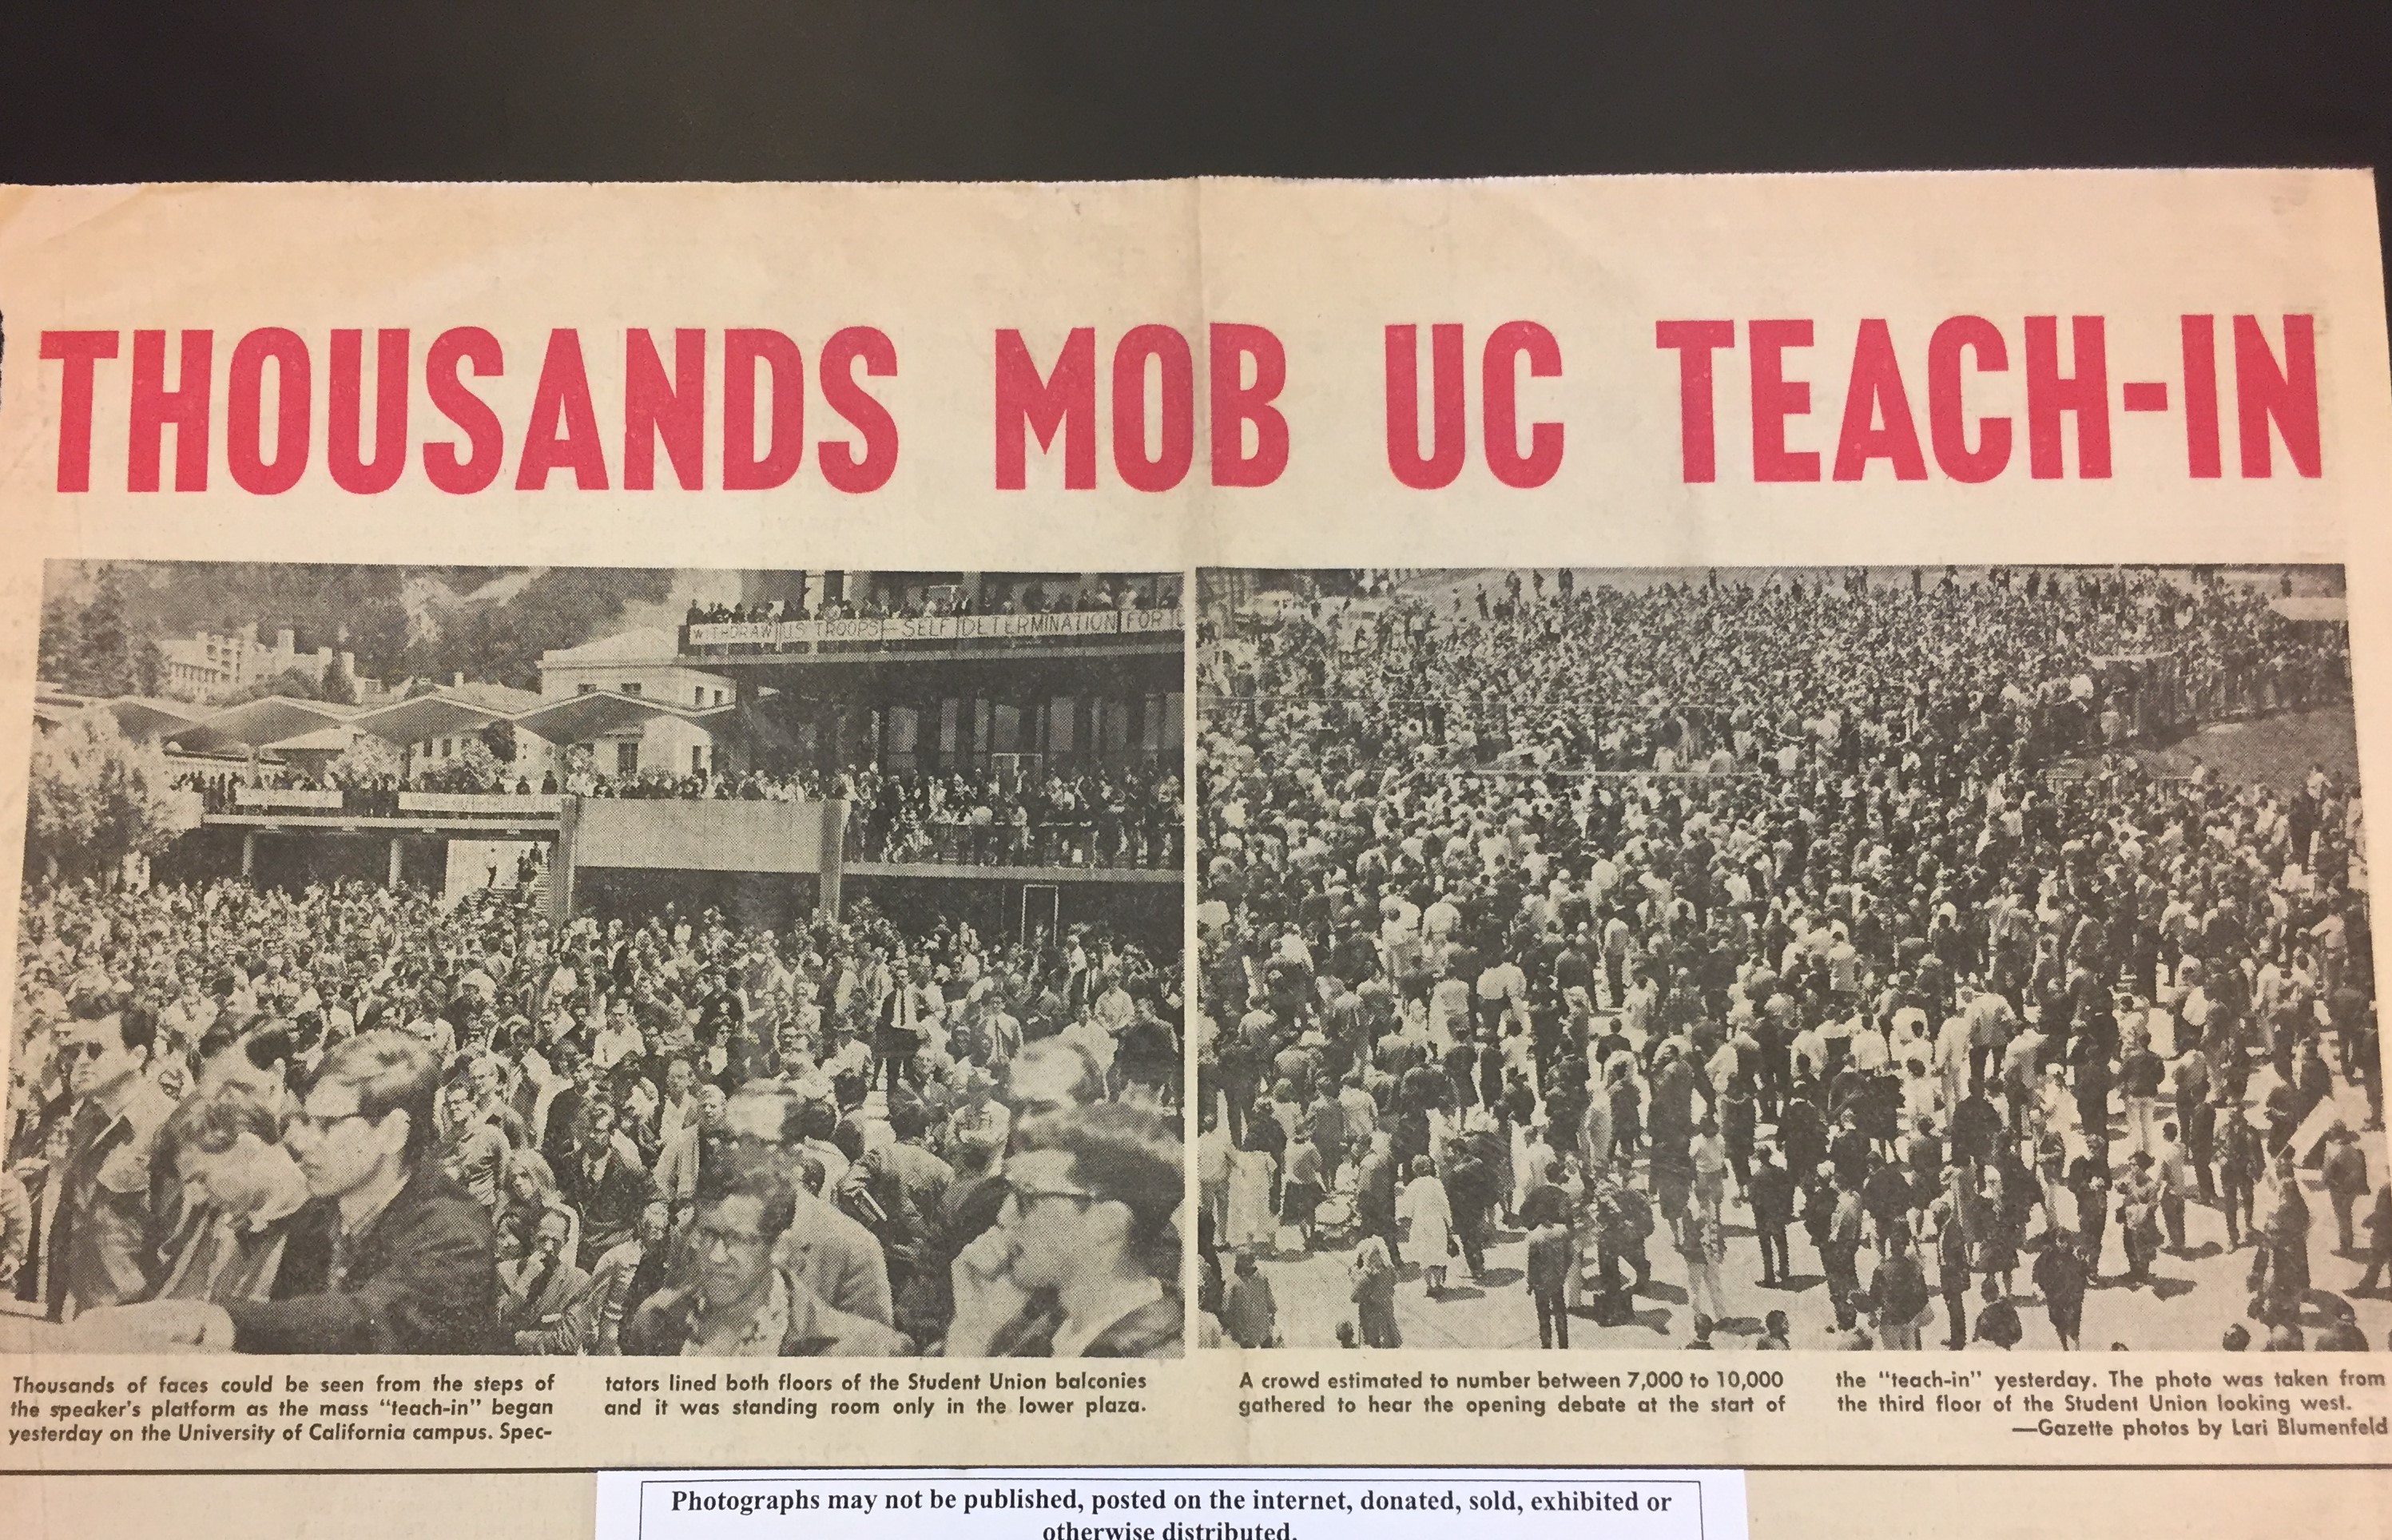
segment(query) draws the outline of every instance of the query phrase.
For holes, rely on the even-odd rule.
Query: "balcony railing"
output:
[[[365,787],[317,788],[282,788],[204,783],[197,788],[204,813],[214,815],[282,815],[295,817],[422,818],[427,820],[481,819],[519,822],[527,819],[554,819],[560,815],[561,798],[557,794],[442,793]]]
[[[1170,640],[1185,633],[1185,616],[1179,609],[1170,608],[1023,614],[962,615],[839,619],[722,621],[683,624],[678,631],[682,654],[713,657],[785,654],[822,654],[1033,642],[1086,643],[1124,639]]]
[[[1184,835],[1176,819],[1058,822],[1034,824],[908,823],[890,829],[872,829],[867,816],[850,816],[845,826],[844,859],[852,863],[965,867],[1032,867],[1089,871],[1176,871],[1182,863]],[[303,820],[313,818],[421,819],[429,822],[546,822],[560,818],[563,797],[555,794],[459,794],[370,788],[282,788],[209,784],[188,791],[207,815]],[[720,808],[728,815],[752,813],[760,804],[707,798],[637,801],[639,809]],[[592,806],[620,807],[620,799],[601,799]]]
[[[1086,822],[1032,825],[935,823],[885,831],[867,830],[861,820],[850,819],[844,859],[860,863],[955,865],[1168,871],[1181,866],[1182,831],[1176,823],[1101,827]]]

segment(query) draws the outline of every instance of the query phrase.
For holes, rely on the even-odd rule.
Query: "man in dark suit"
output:
[[[1374,1130],[1359,1166],[1357,1202],[1358,1213],[1363,1234],[1380,1236],[1386,1244],[1391,1262],[1400,1268],[1401,1261],[1396,1205],[1398,1185],[1390,1136],[1384,1130]]]
[[[1527,1250],[1527,1276],[1538,1320],[1541,1348],[1569,1348],[1569,1318],[1565,1301],[1569,1267],[1575,1264],[1576,1254],[1568,1227],[1559,1216],[1550,1216],[1532,1232]]]
[[[600,1096],[583,1106],[574,1146],[555,1171],[560,1195],[580,1216],[582,1223],[577,1265],[590,1268],[605,1251],[630,1236],[645,1205],[657,1196],[650,1173],[636,1160],[616,1131],[617,1114],[613,1104]]]
[[[1790,1172],[1777,1162],[1774,1150],[1766,1146],[1760,1150],[1750,1183],[1750,1203],[1762,1267],[1762,1288],[1782,1288],[1790,1277],[1790,1256],[1788,1245],[1788,1230],[1796,1213],[1796,1184]]]
[[[576,1044],[560,1044],[555,1055],[557,1067],[571,1082],[553,1096],[547,1106],[544,1127],[535,1131],[540,1151],[553,1171],[561,1171],[572,1153],[583,1108],[592,1099],[599,1072],[589,1055]]]

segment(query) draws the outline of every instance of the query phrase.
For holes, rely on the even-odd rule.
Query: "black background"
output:
[[[194,178],[1111,178],[1213,173],[1348,176],[2150,164],[2386,164],[2392,162],[2392,6],[2384,0],[2122,7],[2058,0],[1893,0],[1436,5],[1397,0],[1162,6],[1127,0],[260,0],[236,5],[190,0],[19,0],[0,6],[0,180],[41,182]]]

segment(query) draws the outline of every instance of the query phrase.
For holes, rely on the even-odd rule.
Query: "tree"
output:
[[[479,736],[469,735],[459,740],[456,757],[442,761],[422,776],[422,789],[452,794],[477,794],[488,792],[500,782],[502,767]]]
[[[170,796],[170,774],[162,750],[155,744],[134,744],[106,712],[89,710],[36,740],[32,753],[27,817],[27,861],[57,877],[76,878],[108,872],[128,856],[154,854],[189,825],[179,799]]]
[[[511,764],[516,757],[517,746],[512,724],[502,721],[494,721],[486,725],[477,735],[484,745],[488,748],[495,761],[500,765]]]
[[[313,674],[295,666],[269,678],[255,680],[216,699],[214,704],[218,709],[256,700],[276,697],[308,700],[329,699],[323,693],[321,681]]]
[[[79,602],[72,594],[62,594],[45,604],[38,649],[40,677],[71,691],[99,696],[156,693],[162,685],[165,672],[164,656],[153,640],[137,629],[128,594],[129,576],[121,569],[111,566],[101,570],[88,599]]]
[[[405,589],[411,575],[421,573],[427,587],[487,581],[480,569],[407,568],[369,564],[264,562],[76,563],[84,590],[110,569],[122,571],[136,629],[155,637],[182,637],[202,629],[228,634],[261,630],[269,640],[280,626],[290,626],[310,640],[329,641],[356,654],[364,672],[374,673],[373,664],[396,657],[410,635]]]
[[[501,764],[481,737],[475,736],[462,740],[457,763],[462,774],[470,783],[467,789],[474,791],[486,791],[497,784],[502,772]]]
[[[386,776],[396,780],[404,771],[404,757],[400,747],[372,733],[358,731],[348,747],[332,760],[329,768],[339,783],[353,785],[372,783]]]
[[[552,568],[533,572],[506,597],[459,605],[440,612],[436,625],[411,638],[398,662],[399,668],[444,679],[460,670],[470,678],[526,687],[537,682],[539,656],[545,650],[578,645],[619,621],[628,604],[661,602],[671,591],[673,574],[670,569]]]
[[[342,656],[336,654],[323,673],[321,683],[321,699],[331,704],[358,705],[358,692],[354,678]]]

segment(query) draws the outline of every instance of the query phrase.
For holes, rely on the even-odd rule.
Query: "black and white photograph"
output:
[[[0,1331],[24,1352],[1178,1357],[1183,1337],[1184,626],[1180,574],[443,567],[53,561],[45,571],[0,1207]]]
[[[2369,889],[2340,566],[1204,570],[1198,576],[1199,1302],[1224,1343],[1265,1347],[2334,1351],[2385,1347],[2392,1318],[2392,1189],[2387,1189]]]

